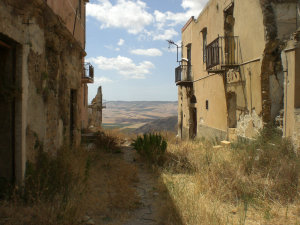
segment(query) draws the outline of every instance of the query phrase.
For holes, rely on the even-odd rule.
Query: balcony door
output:
[[[191,81],[191,44],[190,44],[188,45],[187,46],[187,60],[188,58],[187,67],[187,80],[190,81]]]
[[[229,8],[224,11],[224,30],[225,58],[225,64],[227,65],[231,65],[235,64],[235,48],[234,29],[235,20],[233,16],[234,6],[234,4],[232,4]]]

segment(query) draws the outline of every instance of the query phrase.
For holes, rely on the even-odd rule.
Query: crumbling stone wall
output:
[[[25,141],[23,143],[26,147],[26,154],[29,159],[33,159],[31,151],[35,151],[36,142],[46,151],[51,151],[55,155],[55,150],[61,146],[64,142],[68,143],[70,135],[70,90],[76,90],[77,95],[79,95],[81,86],[82,60],[85,55],[85,51],[66,28],[60,18],[56,15],[52,11],[43,0],[5,0],[0,2],[0,33],[19,43],[22,54],[22,73],[18,75],[21,76],[22,98],[22,104],[25,106],[22,108],[23,122],[26,127]],[[74,130],[74,145],[80,142],[80,112],[77,105],[74,110],[75,119]],[[77,100],[79,103],[80,99],[78,96]]]
[[[297,0],[260,0],[261,7],[263,15],[263,21],[265,28],[265,35],[266,43],[263,56],[261,70],[261,76],[262,110],[262,118],[265,123],[271,122],[275,117],[283,106],[283,75],[281,59],[281,52],[284,48],[284,44],[283,40],[278,39],[278,27],[276,21],[276,16],[274,8],[275,4],[288,3],[294,3],[296,7]]]
[[[252,114],[244,114],[240,115],[237,126],[236,133],[237,136],[249,138],[250,137],[254,137],[258,134],[259,130],[263,128],[263,122],[261,117],[257,114],[255,110],[254,110],[250,113]]]
[[[102,90],[101,85],[98,89],[97,93],[92,102],[90,106],[91,110],[92,109],[89,115],[90,125],[91,126],[97,127],[101,127],[102,123],[102,111],[103,107],[102,96]]]

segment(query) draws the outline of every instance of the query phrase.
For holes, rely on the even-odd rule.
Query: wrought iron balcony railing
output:
[[[239,54],[238,56],[239,50],[239,45],[238,40],[239,42],[238,36],[227,36],[225,37],[219,37],[217,38],[208,45],[206,47],[206,70],[218,70],[223,69],[226,67],[233,67],[238,65],[239,61]]]
[[[175,81],[176,85],[183,85],[192,84],[192,66],[190,65],[179,65],[175,70]]]
[[[89,63],[84,63],[84,67],[82,77],[82,82],[85,83],[93,83],[94,81],[94,67]]]

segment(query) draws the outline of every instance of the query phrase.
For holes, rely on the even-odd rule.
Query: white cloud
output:
[[[119,46],[122,46],[123,45],[125,41],[122,39],[120,39],[118,43]]]
[[[172,28],[170,29],[164,30],[164,32],[162,33],[153,35],[153,40],[166,40],[171,39],[175,36],[178,35],[178,32],[176,31]]]
[[[154,11],[154,15],[156,23],[156,27],[159,29],[163,29],[166,26],[174,26],[179,24],[183,24],[192,16],[197,17],[202,10],[205,5],[208,1],[209,0],[182,0],[181,6],[186,11],[184,12],[174,13],[169,11],[165,12],[161,12],[157,10]]]
[[[131,50],[131,53],[134,54],[138,55],[151,56],[161,56],[163,54],[159,49],[153,48],[149,48],[151,49],[137,49]]]
[[[181,5],[183,8],[188,10],[192,12],[194,11],[194,16],[198,16],[198,15],[201,11],[205,5],[208,1],[209,0],[182,0],[182,4]]]
[[[87,16],[91,16],[95,18],[101,22],[101,29],[112,27],[121,28],[125,28],[130,33],[135,34],[139,33],[143,31],[145,26],[150,25],[153,21],[153,16],[146,11],[147,7],[146,3],[139,0],[131,1],[133,0],[118,0],[114,6],[109,0],[98,0],[98,3],[88,3],[86,8]]]
[[[139,34],[137,39],[144,40],[150,39],[157,40],[161,40],[170,39],[179,34],[172,28],[177,25],[184,25],[191,16],[197,17],[207,2],[209,0],[182,0],[181,2],[182,12],[177,12],[177,13],[169,11],[163,12],[156,10],[152,13],[148,13],[149,9],[144,1],[145,0],[95,0],[95,2],[87,4],[87,15],[93,17],[99,21],[101,29],[108,28],[119,28],[126,29],[128,33],[135,34]],[[117,45],[121,46],[124,44],[124,40],[120,39]],[[153,27],[149,25],[155,25]]]
[[[104,76],[100,77],[95,77],[94,80],[94,84],[99,85],[103,84],[104,83],[110,83],[114,82],[110,79],[106,77],[102,77]]]
[[[165,12],[164,13],[157,10],[155,10],[154,13],[156,23],[156,27],[160,29],[164,29],[162,28],[167,25],[170,26],[174,26],[180,24],[184,24],[190,17],[190,15],[186,13],[174,13],[169,11]]]
[[[171,39],[179,34],[172,28],[173,27],[180,24],[183,25],[186,23],[191,16],[197,17],[202,10],[205,5],[208,1],[209,0],[182,0],[182,1],[181,5],[184,11],[182,12],[175,13],[170,11],[162,12],[158,10],[155,10],[153,15],[155,19],[155,24],[156,30],[153,34],[153,40],[162,40]]]
[[[88,60],[96,64],[99,69],[104,70],[117,70],[119,74],[120,74],[127,78],[134,79],[144,79],[146,74],[149,74],[151,69],[155,67],[154,64],[149,61],[144,61],[138,64],[138,65],[134,63],[132,59],[126,57],[120,56],[115,57],[117,58],[108,58],[101,56],[100,56],[96,58],[91,58]]]

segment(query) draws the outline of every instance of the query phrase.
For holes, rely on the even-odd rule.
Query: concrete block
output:
[[[223,147],[220,145],[215,145],[217,146],[213,146],[213,149],[221,149]]]
[[[221,145],[225,147],[226,147],[230,146],[231,142],[224,140],[222,142],[221,140]]]

